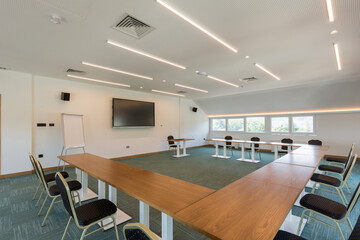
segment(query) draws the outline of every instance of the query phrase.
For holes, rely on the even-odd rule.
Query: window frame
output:
[[[282,116],[269,116],[270,123],[270,127],[269,132],[272,134],[291,134],[292,132],[292,119],[291,115],[286,115]],[[288,131],[284,132],[274,131],[272,131],[272,119],[274,118],[287,118],[288,120]]]
[[[247,116],[249,117],[245,117],[245,131],[243,132],[247,133],[251,133],[266,134],[267,132],[266,116]],[[248,131],[247,126],[248,122],[248,118],[263,118],[264,120],[264,130],[263,132],[259,131],[260,132],[254,132]]]
[[[227,118],[212,118],[211,121],[211,131],[216,132],[226,132],[227,130]],[[225,129],[223,130],[214,130],[213,128],[214,126],[213,121],[216,120],[223,120],[221,119],[225,120]]]
[[[315,115],[309,115],[305,114],[307,115],[291,115],[291,133],[297,135],[316,135],[316,120]],[[312,117],[312,119],[313,131],[311,132],[296,132],[292,130],[294,130],[293,128],[294,124],[293,123],[293,118],[295,117]]]
[[[235,117],[237,118],[231,117],[233,118],[226,118],[226,131],[229,132],[245,132],[246,125],[245,122],[245,118],[243,117]],[[242,119],[243,121],[243,130],[230,130],[228,129],[229,123],[228,125],[229,120],[231,120],[232,119]]]

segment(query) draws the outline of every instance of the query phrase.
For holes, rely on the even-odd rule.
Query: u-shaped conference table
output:
[[[218,191],[153,172],[145,170],[87,153],[62,156],[57,157],[81,170],[85,174],[89,174],[99,180],[99,192],[103,191],[105,183],[109,184],[112,195],[116,194],[116,189],[121,191],[139,200],[140,221],[149,227],[149,206],[162,212],[162,239],[173,240],[173,219],[178,221],[213,239],[273,239],[300,194],[328,149],[326,146],[318,146],[302,145],[301,147],[267,165],[228,185]]]

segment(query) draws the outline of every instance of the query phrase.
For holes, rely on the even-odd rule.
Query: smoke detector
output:
[[[57,15],[53,14],[49,17],[51,18],[49,19],[51,23],[56,24],[61,24],[63,22],[63,18]]]
[[[203,76],[207,76],[208,75],[207,72],[204,72],[196,71],[197,74]]]

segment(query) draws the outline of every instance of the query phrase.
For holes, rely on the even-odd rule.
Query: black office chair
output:
[[[54,203],[62,202],[60,201],[62,200],[56,201],[60,195],[59,189],[58,188],[56,184],[49,187],[45,179],[44,172],[43,174],[43,169],[39,161],[35,158],[34,157],[34,161],[36,169],[36,170],[40,178],[44,188],[46,192],[46,197],[38,213],[38,216],[40,216],[43,209],[48,198],[52,198],[52,201],[41,225],[43,227],[52,208]],[[73,181],[69,181],[68,183],[70,187],[72,195],[70,195],[74,198],[77,197],[80,205],[81,205],[80,195],[77,191],[81,189],[81,183],[75,180]]]
[[[280,229],[274,239],[275,240],[306,240],[306,239],[291,233],[281,230]],[[359,240],[360,238],[360,215],[351,234],[348,239],[349,240]]]
[[[169,149],[170,151],[172,147],[173,148],[177,149],[177,143],[176,145],[174,141],[170,141],[174,139],[175,138],[171,135],[170,135],[167,137],[168,141]]]
[[[312,194],[307,194],[300,199],[300,204],[304,209],[302,213],[297,232],[297,236],[299,234],[304,216],[308,216],[308,224],[311,218],[318,222],[330,227],[338,231],[342,239],[344,240],[343,234],[339,224],[341,222],[347,221],[348,224],[351,230],[354,230],[348,217],[357,202],[359,198],[360,192],[360,183],[359,183],[347,207],[340,203],[318,195]],[[331,220],[335,223],[336,227],[333,226],[319,219],[312,216],[312,212],[316,214]],[[310,212],[310,214],[305,214],[306,212]]]
[[[61,173],[57,173],[55,179],[62,198],[65,209],[67,213],[70,217],[66,227],[63,235],[62,240],[64,240],[70,224],[75,219],[75,223],[78,228],[83,230],[82,234],[80,239],[83,240],[87,236],[98,231],[98,230],[103,229],[107,226],[114,225],[115,232],[117,240],[119,240],[118,232],[115,217],[117,209],[116,205],[110,201],[106,199],[97,200],[75,208],[68,183],[66,182]],[[92,226],[96,225],[98,222],[102,226],[94,230],[87,234],[86,235],[86,231]],[[112,221],[104,225],[103,220],[109,219],[111,217]]]
[[[327,157],[325,160],[330,163],[330,165],[332,164],[345,165],[346,162],[349,157],[351,152],[352,152],[355,145],[354,143],[353,143],[350,149],[350,151],[347,159],[338,158],[334,157]]]
[[[312,139],[308,141],[308,144],[311,145],[315,145],[322,146],[322,141],[320,140],[314,139]]]
[[[261,160],[261,156],[259,146],[259,144],[254,144],[254,151],[258,153],[259,157],[260,161]],[[260,138],[258,137],[253,137],[249,140],[252,141],[260,141]],[[250,151],[249,154],[251,159],[251,152],[252,150],[251,145],[250,143],[250,148],[245,148],[245,150]]]
[[[233,147],[232,142],[226,142],[226,143],[225,147],[231,149],[232,154],[233,156]],[[233,139],[232,136],[225,136],[225,140],[232,140]]]
[[[36,198],[36,196],[42,185],[42,182],[38,173],[36,169],[35,162],[33,155],[30,152],[29,154],[29,158],[31,162],[32,166],[34,170],[35,175],[36,175],[39,181],[39,184],[33,197],[33,200],[37,199]],[[57,173],[51,173],[47,174],[44,174],[44,177],[47,184],[48,182],[48,184],[54,181],[55,181],[55,174]],[[39,199],[36,204],[37,207],[39,203],[45,190],[44,187],[40,195]],[[70,175],[66,172],[62,172],[62,173],[65,179],[66,178]]]
[[[289,153],[288,146],[280,146],[282,147],[279,149],[282,149],[277,152],[280,154],[287,154]],[[285,143],[292,144],[293,142],[293,140],[289,138],[283,138],[281,141],[281,143]],[[290,147],[290,150],[292,150],[292,147]]]
[[[159,240],[159,238],[147,227],[143,224],[139,223],[128,223],[130,224],[126,224],[123,229],[123,233],[126,240]]]

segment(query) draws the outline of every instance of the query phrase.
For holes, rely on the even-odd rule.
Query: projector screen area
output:
[[[113,111],[112,123],[112,127],[148,127],[155,126],[155,104],[152,102],[134,101],[136,100],[121,99],[113,98],[113,103],[112,107]]]

